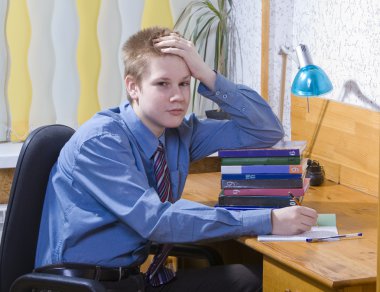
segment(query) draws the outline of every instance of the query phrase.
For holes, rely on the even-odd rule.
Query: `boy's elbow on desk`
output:
[[[282,127],[277,131],[276,131],[274,136],[273,137],[272,145],[276,144],[277,143],[281,140],[282,140],[285,134],[284,135],[284,131]]]
[[[261,137],[256,136],[256,139],[260,140],[263,147],[271,147],[280,141],[284,136],[284,132],[282,128],[281,126],[281,128],[265,131],[264,135]]]
[[[274,134],[274,138],[276,141],[275,143],[279,142],[285,135],[285,132],[282,125],[280,124],[279,123],[277,128],[273,130]]]
[[[285,133],[281,123],[277,122],[278,123],[272,123],[266,126],[262,129],[262,131],[257,132],[256,130],[255,134],[256,138],[260,140],[261,140],[262,144],[266,144],[265,148],[266,147],[270,147],[277,143],[278,142],[284,137]]]

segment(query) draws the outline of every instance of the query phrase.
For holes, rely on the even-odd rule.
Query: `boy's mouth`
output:
[[[180,108],[175,108],[177,109],[172,109],[168,111],[169,113],[176,116],[178,115],[182,115],[184,111],[184,110]]]

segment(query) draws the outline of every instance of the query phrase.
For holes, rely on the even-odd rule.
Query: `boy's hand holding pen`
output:
[[[301,206],[301,202],[299,198],[295,197],[291,192],[288,192],[289,196],[293,199],[298,206]],[[318,222],[316,222],[316,226],[318,226]]]
[[[318,215],[314,209],[303,206],[291,206],[286,208],[273,209],[271,213],[272,227],[272,234],[279,235],[294,235],[302,233],[311,229],[316,223]],[[297,204],[300,205],[298,198],[297,199]]]
[[[324,237],[312,238],[308,238],[307,237],[306,242],[312,243],[319,242],[328,241],[332,239],[343,239],[363,237],[363,233],[359,232],[358,233],[354,233],[337,235]],[[299,198],[295,197],[291,192],[288,192],[289,195],[294,201],[298,206],[301,206],[301,202],[300,202]],[[318,226],[318,223],[315,225]]]

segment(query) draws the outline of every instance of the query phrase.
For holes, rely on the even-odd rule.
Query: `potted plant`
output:
[[[227,77],[235,70],[234,66],[235,62],[231,62],[231,57],[234,53],[237,39],[234,35],[237,31],[231,14],[233,6],[232,0],[218,0],[216,6],[212,3],[217,1],[204,0],[206,1],[196,0],[198,1],[191,1],[183,10],[175,24],[174,28],[178,30],[183,36],[192,41],[197,48],[199,53],[207,63],[213,62],[212,68]],[[201,108],[201,104],[205,100],[198,96],[196,90],[199,81],[195,81],[193,85],[193,90],[191,108],[193,112],[197,109]],[[213,118],[221,119],[229,118],[227,114],[219,109],[215,110],[206,110],[206,116]]]

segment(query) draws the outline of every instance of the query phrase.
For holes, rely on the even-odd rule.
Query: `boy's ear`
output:
[[[133,100],[137,100],[138,98],[138,85],[134,77],[127,75],[124,80],[125,82],[126,89],[129,95]]]

